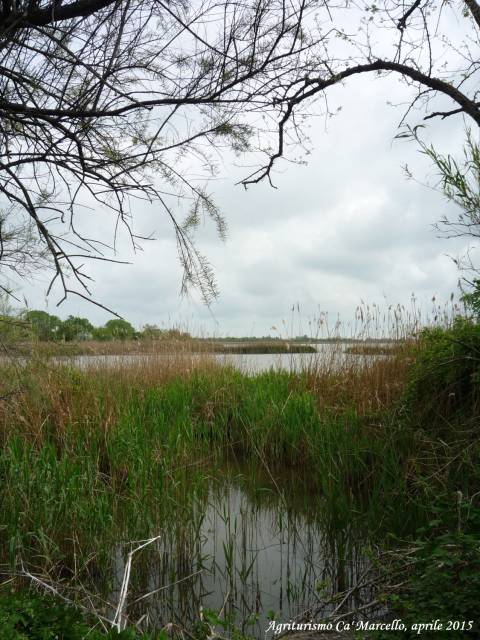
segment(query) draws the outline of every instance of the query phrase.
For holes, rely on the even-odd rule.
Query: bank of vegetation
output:
[[[97,327],[87,318],[70,315],[64,320],[43,310],[15,310],[0,295],[0,343],[8,345],[9,353],[17,356],[54,357],[88,355],[119,355],[176,353],[180,351],[201,353],[242,354],[312,353],[316,351],[315,345],[343,343],[349,346],[346,352],[356,355],[370,355],[391,354],[393,350],[404,347],[404,338],[374,337],[368,333],[354,337],[341,335],[337,327],[319,335],[290,335],[286,338],[279,335],[230,337],[194,336],[184,328],[162,328],[155,324],[145,324],[138,330],[126,319],[114,318]]]
[[[0,530],[4,579],[2,612],[9,610],[10,589],[32,584],[25,574],[47,576],[50,585],[88,584],[92,576],[102,577],[113,546],[118,540],[146,540],[163,528],[188,522],[193,503],[206,492],[206,481],[230,456],[266,469],[274,481],[289,467],[307,487],[310,499],[332,534],[352,528],[385,550],[395,549],[376,599],[386,599],[389,610],[405,619],[450,617],[476,620],[477,598],[471,596],[472,584],[478,596],[480,443],[479,436],[480,324],[458,318],[450,328],[431,328],[390,356],[366,363],[343,359],[335,365],[318,362],[298,374],[272,370],[252,377],[216,364],[209,356],[194,359],[186,352],[161,364],[151,359],[129,366],[83,370],[38,359],[20,365],[14,361],[2,365],[0,415],[0,508],[3,515]],[[72,599],[89,608],[76,591]],[[100,602],[95,610],[107,613]],[[64,638],[84,637],[72,633]]]
[[[0,340],[4,345],[8,345],[9,353],[16,356],[55,357],[87,355],[104,355],[155,354],[185,352],[231,354],[315,353],[315,348],[310,344],[305,344],[302,338],[284,340],[277,336],[230,338],[211,338],[193,337],[187,330],[176,328],[161,328],[157,325],[147,324],[137,331],[128,320],[119,318],[111,319],[101,326],[94,326],[87,318],[70,316],[64,320],[43,310],[33,310],[15,311],[7,305],[0,317]]]

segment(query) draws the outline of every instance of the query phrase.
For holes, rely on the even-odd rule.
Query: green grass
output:
[[[372,532],[392,530],[403,535],[428,507],[432,492],[450,481],[445,472],[426,483],[426,479],[444,460],[445,448],[409,425],[396,406],[379,411],[361,411],[344,398],[334,406],[320,401],[308,377],[270,371],[252,378],[230,369],[194,372],[188,377],[175,377],[159,385],[118,389],[117,397],[100,385],[94,389],[88,373],[58,368],[53,373],[47,367],[42,376],[57,386],[52,397],[27,380],[29,404],[18,407],[4,433],[0,458],[0,507],[5,515],[1,533],[12,558],[22,545],[36,546],[39,540],[57,541],[58,551],[75,533],[96,543],[123,535],[145,536],[185,499],[184,485],[187,477],[191,489],[230,450],[245,459],[258,461],[281,473],[286,466],[308,475],[312,496],[338,526],[347,523],[356,512]],[[92,402],[84,403],[88,387]],[[204,464],[192,466],[192,461],[205,460]]]
[[[88,616],[83,616],[80,611],[51,596],[28,590],[16,592],[4,589],[0,594],[0,640],[122,640],[167,640],[168,636],[165,632],[147,633],[142,633],[132,627],[124,630],[119,633],[115,630],[105,630],[100,626],[98,621]]]
[[[85,371],[36,361],[20,369],[3,369],[2,395],[7,396],[0,406],[0,493],[2,562],[12,565],[21,557],[49,574],[84,580],[94,570],[105,578],[112,545],[120,540],[144,539],[161,530],[191,523],[194,504],[206,497],[208,479],[220,469],[226,457],[234,456],[253,466],[265,467],[280,485],[287,471],[304,482],[312,513],[322,517],[332,534],[355,526],[373,540],[385,542],[388,533],[404,538],[432,519],[436,502],[460,490],[465,497],[476,494],[479,478],[478,395],[480,334],[476,325],[459,321],[452,329],[426,332],[410,355],[383,360],[364,367],[333,371],[310,370],[301,375],[272,371],[251,377],[231,369],[207,365],[185,370],[157,368],[151,363],[141,368]]]

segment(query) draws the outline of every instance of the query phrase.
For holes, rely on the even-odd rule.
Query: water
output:
[[[343,343],[315,344],[310,345],[317,349],[315,353],[249,354],[218,354],[207,356],[213,358],[220,364],[232,366],[248,374],[255,374],[272,369],[278,369],[290,371],[300,371],[306,369],[315,369],[318,365],[327,366],[329,370],[334,370],[346,362],[353,362],[363,365],[377,359],[387,357],[382,355],[374,356],[352,355],[345,351],[352,343]],[[174,354],[139,354],[117,355],[84,355],[67,358],[56,358],[60,362],[69,362],[81,368],[97,367],[132,366],[150,362],[163,364],[168,367],[169,362],[176,362],[180,358],[191,361],[193,366],[201,358],[205,359],[205,355],[172,353]]]
[[[258,638],[263,637],[272,615],[278,622],[297,617],[308,619],[320,608],[325,596],[350,587],[366,566],[359,541],[346,531],[330,534],[321,517],[320,497],[309,494],[306,487],[293,487],[294,477],[284,478],[285,490],[255,477],[255,488],[240,475],[222,472],[223,480],[213,480],[206,494],[195,502],[193,511],[185,520],[165,529],[158,541],[139,552],[139,559],[134,562],[127,610],[130,621],[135,624],[141,618],[146,626],[160,628],[171,622],[191,629],[199,619],[201,608],[220,611],[231,618],[240,629]],[[136,545],[118,545],[114,555],[115,587],[108,600],[118,601],[127,552]]]
[[[335,529],[325,520],[321,497],[312,488],[301,468],[291,473],[284,469],[275,471],[275,481],[259,460],[256,469],[229,464],[226,468],[207,470],[210,480],[205,480],[201,488],[186,485],[183,495],[176,496],[175,514],[162,523],[161,530],[151,532],[160,538],[134,556],[125,609],[129,622],[145,629],[162,628],[170,622],[192,630],[198,622],[201,611],[210,609],[228,616],[238,629],[262,639],[272,616],[278,622],[287,622],[293,618],[313,619],[318,612],[328,613],[330,607],[323,604],[335,593],[351,588],[368,565],[363,549],[365,541],[348,527]],[[258,373],[272,368],[292,371],[323,364],[330,369],[346,361],[370,362],[373,357],[355,356],[344,352],[349,343],[315,345],[317,352],[312,354],[233,354],[213,356],[222,364],[232,365],[247,373]],[[89,592],[103,596],[111,605],[103,610],[108,619],[113,619],[118,601],[129,551],[139,545],[128,540],[118,542],[112,550],[109,569],[103,565],[97,574],[98,580],[88,583]],[[179,354],[161,355],[82,356],[66,360],[81,368],[141,365],[153,361],[166,365],[178,363]],[[361,600],[368,601],[368,594],[357,591],[344,601],[347,609]],[[204,356],[185,354],[186,362],[192,362]],[[105,591],[105,581],[110,583]]]

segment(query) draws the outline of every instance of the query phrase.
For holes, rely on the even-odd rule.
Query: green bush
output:
[[[409,421],[433,433],[448,432],[453,423],[462,423],[478,414],[480,381],[480,325],[463,318],[458,318],[450,329],[437,328],[424,330],[421,335],[416,359],[406,391],[406,410]]]
[[[26,590],[18,592],[4,592],[0,594],[0,640],[82,640],[86,639],[91,640],[165,640],[167,635],[163,632],[159,632],[155,635],[141,633],[134,629],[126,629],[119,634],[115,629],[107,633],[88,624],[78,610],[52,597]]]
[[[413,563],[407,572],[407,584],[400,592],[388,598],[392,619],[401,619],[407,630],[402,634],[402,638],[418,638],[418,630],[412,626],[437,620],[444,626],[442,630],[422,632],[421,637],[434,639],[465,637],[478,638],[480,634],[480,627],[478,615],[478,605],[480,598],[480,509],[466,503],[461,503],[453,510],[451,506],[439,505],[434,510],[436,517],[431,520],[428,526],[418,530],[417,539],[413,541],[414,553],[408,554],[408,561]],[[393,635],[389,632],[369,635],[379,640],[386,640]],[[454,622],[459,624],[459,629],[454,626]],[[465,622],[463,631],[461,624]]]

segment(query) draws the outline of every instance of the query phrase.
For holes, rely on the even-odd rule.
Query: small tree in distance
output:
[[[63,320],[60,330],[64,340],[69,341],[74,341],[90,339],[93,337],[94,328],[88,319],[77,317],[70,315],[64,322]]]
[[[133,339],[136,335],[136,332],[133,326],[127,321],[123,319],[110,319],[105,325],[105,330],[110,337],[114,339],[121,340]]]
[[[38,339],[42,341],[48,341],[61,339],[62,335],[62,322],[60,318],[41,310],[31,310],[24,313],[23,316],[24,321],[31,327],[32,334]]]
[[[155,324],[147,324],[142,327],[142,330],[140,334],[142,338],[149,340],[157,340],[161,339],[165,337],[166,331],[160,328]]]

